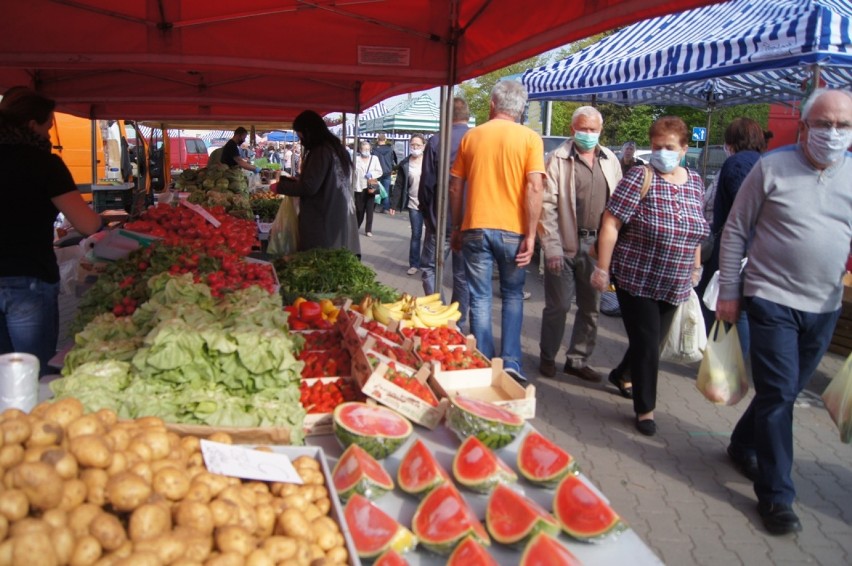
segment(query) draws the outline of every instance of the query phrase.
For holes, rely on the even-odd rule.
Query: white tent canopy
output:
[[[835,87],[849,87],[852,83],[852,4],[847,0],[734,0],[723,3],[650,19],[628,26],[564,60],[526,71],[522,79],[532,99],[569,100],[589,100],[625,104],[681,105],[703,107],[800,100],[814,69],[818,69],[820,82]]]
[[[415,132],[437,132],[440,128],[440,111],[435,101],[427,94],[423,94],[418,97],[404,100],[383,114],[367,118],[361,121],[360,127],[364,132],[393,131],[401,130]]]

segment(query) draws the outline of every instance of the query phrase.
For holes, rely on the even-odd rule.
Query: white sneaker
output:
[[[418,268],[414,267],[411,267],[407,270],[407,274],[409,275],[413,275],[418,272]]]
[[[524,291],[523,294],[523,300],[527,300],[531,298],[531,292],[527,291]]]
[[[368,237],[372,238],[373,236],[372,232],[366,232],[366,237]]]

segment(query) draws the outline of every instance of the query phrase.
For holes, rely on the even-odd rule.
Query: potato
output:
[[[103,469],[90,468],[83,470],[80,474],[80,478],[86,485],[86,501],[93,504],[101,506],[106,503],[106,495],[105,490],[109,477]]]
[[[68,524],[77,539],[83,537],[89,533],[89,526],[91,522],[103,510],[98,506],[91,503],[85,503],[68,512]]]
[[[44,532],[31,532],[12,538],[13,543],[12,564],[25,564],[28,566],[57,566],[59,563],[48,534]]]
[[[116,510],[123,511],[132,511],[144,503],[152,493],[150,485],[143,479],[131,472],[122,472],[108,479],[105,490],[106,498]]]
[[[312,503],[302,512],[304,518],[309,522],[315,519],[324,515],[317,506]]]
[[[124,428],[113,427],[107,432],[106,437],[112,440],[113,450],[117,452],[122,451],[126,451],[129,446],[131,438],[130,432]]]
[[[172,531],[172,519],[170,511],[166,506],[154,504],[144,504],[135,509],[130,517],[128,531],[131,541],[135,541],[154,538]]]
[[[165,459],[156,460],[149,463],[148,464],[151,470],[154,475],[161,470],[169,468],[179,470],[184,473],[186,473],[185,465],[181,461],[171,458],[163,458]]]
[[[213,442],[217,442],[227,444],[233,444],[233,440],[231,436],[227,433],[223,432],[215,432],[208,437],[208,441],[209,440]]]
[[[142,462],[150,462],[153,458],[153,453],[150,446],[149,446],[144,442],[135,438],[130,441],[127,451],[137,455]]]
[[[152,485],[154,492],[162,495],[168,499],[174,501],[182,500],[188,494],[190,486],[190,480],[185,472],[176,468],[167,467],[161,469],[154,474]]]
[[[44,413],[44,418],[49,421],[55,422],[64,427],[67,427],[72,422],[82,416],[84,412],[84,408],[81,402],[75,398],[65,398],[51,404]]]
[[[303,511],[307,508],[310,502],[304,498],[301,494],[292,494],[282,498],[282,502],[284,506],[284,509],[295,509]]]
[[[182,451],[188,456],[194,453],[200,453],[200,438],[193,436],[186,436],[180,439],[180,446]]]
[[[87,487],[83,480],[77,479],[70,479],[62,483],[62,497],[58,508],[67,511],[74,509],[86,501],[87,493]]]
[[[302,468],[297,468],[297,472],[305,484],[324,485],[325,481],[322,472],[314,469],[304,467]]]
[[[245,556],[255,549],[257,544],[251,533],[241,527],[233,525],[229,525],[223,527],[217,528],[214,535],[214,540],[219,551],[225,553],[234,553]]]
[[[204,562],[211,554],[213,547],[213,539],[212,535],[204,535],[195,533],[190,536],[184,536],[183,538],[186,547],[184,555],[185,559],[198,562]]]
[[[113,452],[112,456],[112,460],[110,464],[106,469],[106,471],[109,476],[113,476],[121,472],[125,471],[129,468],[125,452],[117,451],[119,452]]]
[[[165,431],[153,430],[145,430],[133,440],[136,442],[140,442],[148,446],[150,450],[152,460],[158,460],[168,457],[171,452],[170,440],[168,435]]]
[[[75,542],[75,538],[70,528],[66,526],[53,529],[49,532],[49,537],[57,558],[58,564],[68,564],[73,554]]]
[[[47,450],[41,454],[40,461],[48,464],[52,466],[63,480],[77,478],[79,471],[78,463],[75,457],[69,452],[59,447]]]
[[[82,436],[94,435],[101,437],[106,434],[106,430],[104,426],[94,414],[85,414],[74,420],[66,426],[66,434],[69,439],[73,439]]]
[[[166,535],[143,540],[134,541],[134,550],[141,551],[153,551],[158,557],[163,564],[170,564],[185,554],[186,545],[182,539],[177,535],[171,533]]]
[[[314,503],[321,513],[321,514],[326,515],[330,512],[331,506],[331,500],[327,497],[318,500]]]
[[[109,428],[116,424],[118,420],[118,415],[112,410],[107,408],[103,408],[94,413],[94,414],[99,421],[105,426],[103,427]]]
[[[0,541],[5,540],[8,534],[9,530],[9,521],[4,514],[0,514]]]
[[[32,507],[40,509],[50,509],[58,506],[62,500],[63,492],[63,484],[62,479],[53,467],[43,462],[24,462],[8,472],[13,474],[13,484],[25,493]]]
[[[35,417],[40,419],[44,419],[47,411],[52,404],[48,401],[43,401],[35,406],[29,413],[30,416]]]
[[[189,491],[183,501],[193,501],[207,504],[212,498],[211,492],[207,484],[193,481],[190,485]]]
[[[10,408],[0,413],[0,422],[8,420],[22,419],[26,419],[28,415],[20,409],[14,408]]]
[[[176,505],[174,512],[174,518],[177,525],[190,528],[204,535],[208,535],[213,532],[214,526],[212,514],[209,508],[206,504],[198,502],[185,500]]]
[[[7,470],[17,465],[23,461],[25,452],[24,448],[19,444],[4,444],[0,449],[0,467]]]
[[[96,538],[90,535],[86,535],[77,539],[73,551],[70,562],[70,566],[89,566],[93,564],[102,556],[103,552],[101,545]]]
[[[146,461],[138,461],[130,467],[130,471],[145,481],[146,484],[151,485],[153,481],[153,471],[151,470],[150,463]],[[131,450],[127,453],[130,455],[134,454]]]
[[[102,434],[87,434],[70,437],[69,446],[70,450],[81,466],[85,467],[106,469],[112,461],[112,452],[107,444]],[[79,422],[82,418],[75,422]]]
[[[309,456],[304,455],[297,458],[293,461],[293,465],[297,470],[297,471],[303,468],[313,470],[320,471],[320,466],[319,462],[315,459]]]
[[[21,519],[27,516],[29,512],[29,501],[26,495],[22,490],[16,489],[11,489],[0,492],[0,512],[10,523]]]
[[[53,446],[61,443],[64,436],[64,431],[58,424],[45,420],[37,419],[33,419],[31,423],[31,432],[29,438],[26,443],[27,447],[42,446]]]
[[[273,533],[276,519],[276,512],[270,504],[263,504],[255,508],[257,527],[255,531],[255,534],[262,538],[268,537]]]
[[[35,532],[39,532],[49,534],[52,528],[49,524],[40,519],[32,517],[27,517],[13,523],[10,528],[9,535],[12,538],[26,534]]]
[[[8,539],[0,543],[0,564],[5,565],[13,565],[13,559],[14,543],[12,539]]]
[[[344,564],[348,563],[349,557],[347,550],[342,546],[336,546],[325,553],[327,561],[333,564]]]
[[[327,516],[322,516],[312,521],[312,529],[315,537],[316,543],[324,552],[329,550],[337,545],[337,535],[339,531],[335,522]]]
[[[41,518],[53,528],[60,528],[68,526],[68,513],[62,509],[56,508],[44,512]],[[0,540],[4,537],[0,536]]]
[[[245,566],[274,566],[276,564],[265,550],[261,549],[255,549],[246,557]]]
[[[161,566],[162,563],[157,554],[153,551],[134,551],[133,553],[117,562],[115,566]]]
[[[275,533],[299,539],[303,539],[312,540],[312,535],[310,525],[303,515],[301,511],[293,508],[285,510],[278,518]]]
[[[284,536],[272,536],[264,540],[261,547],[276,564],[290,560],[297,552],[297,542],[292,538]]]
[[[28,439],[31,433],[31,426],[25,417],[23,418],[17,418],[9,420],[4,420],[0,425],[0,432],[3,437],[3,441],[4,445],[21,444],[25,443]]]
[[[30,446],[25,449],[24,456],[22,462],[33,462],[40,461],[43,453],[54,447],[46,446]]]
[[[113,551],[122,546],[127,540],[126,534],[118,518],[114,515],[105,512],[101,512],[93,518],[89,525],[89,534],[95,537],[104,550]]]
[[[325,552],[316,544],[311,544],[309,548],[310,548],[310,562],[312,566],[320,566],[324,565],[325,557]]]
[[[232,524],[237,524],[239,516],[239,506],[232,501],[217,499],[210,502],[209,506],[215,527],[219,527]]]
[[[223,476],[207,472],[198,475],[193,480],[193,482],[198,482],[203,483],[208,486],[212,497],[218,497],[228,486],[228,477]]]

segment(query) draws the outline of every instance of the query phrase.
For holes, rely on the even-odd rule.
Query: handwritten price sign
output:
[[[270,481],[299,484],[303,482],[287,456],[283,454],[265,452],[201,439],[201,449],[206,468],[212,473],[228,476],[261,481]]]

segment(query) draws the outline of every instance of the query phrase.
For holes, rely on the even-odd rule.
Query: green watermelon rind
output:
[[[537,519],[533,522],[525,532],[518,535],[514,538],[502,538],[494,532],[490,518],[491,504],[493,499],[504,494],[496,492],[492,493],[486,508],[486,527],[490,535],[493,539],[501,544],[512,547],[520,548],[525,546],[531,539],[541,532],[547,533],[552,536],[558,536],[561,529],[561,525],[557,519],[549,514],[546,516],[539,515]],[[519,499],[519,501],[531,501],[520,494],[514,493]]]
[[[498,484],[505,484],[517,482],[517,475],[494,453],[490,452],[491,456],[497,460],[496,470],[490,475],[486,477],[478,479],[471,479],[460,473],[457,463],[464,450],[467,443],[471,442],[470,437],[464,440],[462,446],[457,450],[453,460],[453,477],[459,484],[472,491],[479,493],[486,494],[491,493]],[[485,449],[490,451],[489,447],[485,446]]]
[[[573,559],[568,565],[577,565],[581,564],[580,562],[569,550],[556,540],[556,538],[545,533],[540,533],[530,538],[530,539],[524,548],[519,562],[519,566],[527,566],[530,554],[541,541],[546,541],[562,549]],[[549,556],[551,562],[555,560],[555,558],[551,553]],[[539,560],[536,564],[541,564]],[[557,566],[554,562],[554,566]]]
[[[519,416],[512,414],[520,422],[512,423],[495,420],[485,416],[476,414],[469,408],[462,407],[457,403],[458,396],[451,398],[449,406],[446,413],[447,425],[462,440],[470,436],[475,436],[491,449],[499,449],[511,443],[520,433],[524,426],[524,420]]]
[[[547,438],[534,431],[530,431],[524,438],[518,448],[516,462],[518,470],[521,476],[531,483],[541,487],[550,489],[554,488],[568,475],[575,475],[580,472],[580,468],[575,459],[569,454],[563,450],[564,453],[569,456],[570,460],[565,467],[550,476],[543,478],[536,477],[523,465],[522,458],[524,447],[527,440],[533,435],[539,435],[549,441]],[[562,450],[557,445],[557,449]]]
[[[365,470],[361,469],[361,476],[350,486],[338,487],[335,477],[339,466],[344,462],[347,457],[354,457],[347,454],[354,447],[364,450],[358,444],[351,444],[344,452],[339,459],[332,472],[332,477],[341,502],[346,503],[351,496],[356,493],[364,496],[371,500],[375,500],[394,488],[393,481],[389,474],[385,471],[387,478],[387,483],[382,483],[375,478],[368,476]],[[369,456],[368,452],[364,449],[365,454]],[[377,465],[382,466],[377,461]]]
[[[420,546],[436,554],[443,555],[448,555],[468,536],[472,537],[478,542],[484,546],[490,546],[490,539],[487,538],[487,529],[486,532],[486,538],[481,538],[472,526],[455,537],[442,541],[433,540],[426,537],[420,528],[418,528],[418,519],[424,506],[430,502],[430,497],[435,497],[439,490],[446,486],[442,486],[429,492],[421,501],[412,519],[412,531],[417,539]],[[469,505],[451,483],[446,487],[455,491],[463,505]]]
[[[403,476],[404,467],[411,452],[416,449],[418,445],[422,445],[422,441],[417,440],[409,446],[409,450],[400,462],[397,471],[397,484],[403,492],[421,498],[437,487],[450,480],[449,476],[437,461],[430,451],[426,450],[426,455],[433,461],[436,468],[436,473],[431,482],[421,484],[417,486],[408,483]]]
[[[386,411],[407,424],[407,433],[397,436],[363,434],[352,430],[340,421],[340,415],[351,406],[364,404],[357,402],[346,402],[337,406],[333,413],[333,431],[340,444],[344,449],[353,444],[357,444],[373,457],[378,460],[384,459],[400,448],[413,432],[413,425],[404,417],[384,407],[376,406],[370,406],[382,411]]]
[[[469,542],[478,546],[491,560],[491,564],[496,565],[498,564],[494,558],[490,555],[485,547],[472,535],[467,535],[457,544],[449,556],[445,566],[483,566],[482,563],[478,562],[474,564],[459,562],[458,554],[459,554],[464,546]]]
[[[601,541],[614,535],[617,535],[625,531],[627,527],[618,514],[604,501],[595,493],[595,497],[599,500],[600,504],[606,506],[611,512],[613,516],[613,521],[600,531],[584,533],[568,526],[565,519],[560,513],[557,507],[558,495],[564,483],[568,481],[575,481],[583,482],[576,475],[570,475],[563,478],[556,490],[553,501],[553,514],[561,526],[562,531],[573,539],[582,542],[592,543]],[[584,486],[591,492],[594,493],[588,486]]]

